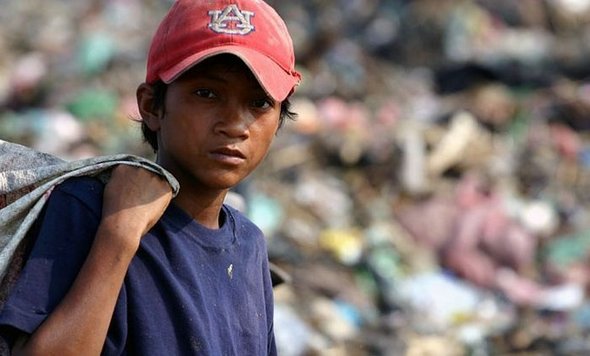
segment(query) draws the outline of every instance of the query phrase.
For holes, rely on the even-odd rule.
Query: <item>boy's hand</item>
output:
[[[110,179],[105,188],[103,202],[103,211],[101,227],[107,229],[112,237],[122,238],[126,244],[130,243],[133,248],[138,248],[140,238],[152,228],[162,215],[172,198],[172,191],[166,180],[145,169],[126,165],[119,165],[113,171]]]

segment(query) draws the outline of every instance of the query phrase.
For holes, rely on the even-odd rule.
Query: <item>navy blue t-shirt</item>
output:
[[[255,225],[233,208],[224,205],[222,212],[223,222],[219,229],[209,229],[199,224],[172,203],[152,230],[142,238],[138,252],[131,263],[118,299],[103,351],[104,355],[258,355],[276,354],[273,329],[273,311],[272,290],[265,241],[261,232]],[[0,316],[0,324],[31,334],[54,309],[69,289],[87,255],[99,224],[102,207],[103,184],[93,178],[75,178],[67,181],[55,189],[41,218],[37,239],[26,264]]]

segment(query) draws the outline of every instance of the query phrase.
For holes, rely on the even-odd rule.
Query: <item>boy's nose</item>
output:
[[[249,136],[249,127],[252,120],[252,114],[246,109],[239,107],[235,107],[228,105],[221,115],[216,128],[218,132],[227,136],[230,137],[244,138]]]

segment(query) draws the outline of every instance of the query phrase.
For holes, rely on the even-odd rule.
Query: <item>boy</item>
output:
[[[178,0],[161,23],[152,41],[148,58],[146,82],[137,87],[137,98],[145,137],[157,153],[157,163],[172,173],[180,182],[180,191],[174,199],[166,182],[145,170],[123,166],[116,168],[107,186],[92,178],[78,178],[67,181],[54,190],[34,231],[36,239],[28,260],[0,316],[3,337],[13,345],[13,354],[68,355],[120,354],[155,355],[251,355],[276,354],[273,331],[272,290],[265,244],[261,231],[236,210],[223,204],[226,193],[254,170],[264,157],[281,122],[291,116],[288,99],[300,81],[300,75],[295,71],[292,41],[282,20],[271,7],[259,0],[206,1]]]

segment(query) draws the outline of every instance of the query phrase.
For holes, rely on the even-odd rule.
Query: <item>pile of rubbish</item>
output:
[[[590,62],[590,0],[416,0],[342,0],[304,1],[269,1],[285,19],[292,33],[303,82],[292,101],[299,118],[282,127],[264,164],[235,191],[244,197],[246,213],[267,233],[270,260],[285,273],[285,283],[275,288],[275,328],[280,355],[577,355],[590,353],[590,304],[587,297],[590,275]],[[0,16],[0,137],[70,159],[125,151],[150,157],[149,148],[141,142],[135,105],[135,87],[143,80],[146,48],[153,29],[171,2],[162,0],[46,1],[42,9],[25,1],[8,0]]]

